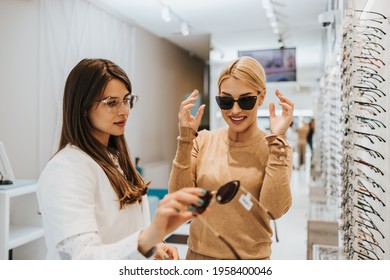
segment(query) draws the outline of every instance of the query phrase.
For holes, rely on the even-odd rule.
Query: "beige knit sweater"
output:
[[[180,135],[178,139],[178,147],[171,172],[168,191],[172,192],[181,188],[190,186],[203,188],[209,190],[216,190],[225,183],[232,180],[240,180],[242,186],[260,201],[261,206],[254,204],[251,211],[247,211],[238,200],[243,192],[239,192],[231,202],[221,205],[215,202],[209,206],[209,211],[203,218],[232,245],[242,259],[267,259],[271,256],[272,231],[267,210],[276,219],[285,214],[291,205],[291,199],[290,180],[292,164],[292,151],[284,136],[268,135],[260,129],[256,136],[246,142],[237,142],[229,140],[227,127],[212,131],[204,130],[198,133],[189,127],[180,127]],[[226,245],[198,220],[194,219],[191,223],[190,229],[189,248],[197,253],[220,259],[234,259],[234,256]],[[261,214],[252,215],[256,212]]]

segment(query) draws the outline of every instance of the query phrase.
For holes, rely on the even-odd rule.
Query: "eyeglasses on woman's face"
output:
[[[104,103],[105,108],[108,113],[117,113],[119,110],[122,104],[124,104],[125,108],[128,110],[132,109],[138,99],[138,96],[133,94],[129,94],[131,95],[128,95],[122,100],[116,97],[112,97],[110,96],[100,100],[96,100],[96,101]]]
[[[237,102],[239,106],[242,110],[252,110],[254,107],[256,103],[257,99],[259,95],[255,96],[248,96],[240,97],[239,99],[235,100],[234,98],[226,96],[216,96],[216,99],[217,103],[221,110],[229,110],[233,108],[235,102]]]

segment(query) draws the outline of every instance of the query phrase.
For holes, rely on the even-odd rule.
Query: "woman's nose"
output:
[[[130,110],[130,107],[128,103],[126,102],[127,103],[123,102],[120,102],[118,110],[118,112],[117,112],[119,115],[124,114],[128,114]]]
[[[238,102],[234,102],[232,110],[233,115],[234,114],[236,114],[242,111],[242,110],[239,105]]]

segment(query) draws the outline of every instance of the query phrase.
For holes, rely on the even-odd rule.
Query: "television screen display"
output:
[[[249,51],[238,51],[238,57],[247,56],[253,57],[255,59],[260,62],[264,69],[267,77],[267,82],[277,82],[292,81],[296,81],[296,48],[282,48],[278,49],[255,50]]]

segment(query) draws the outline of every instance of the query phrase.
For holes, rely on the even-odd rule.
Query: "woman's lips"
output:
[[[119,122],[115,122],[114,124],[118,126],[125,126],[126,125],[126,121],[121,121]]]
[[[232,122],[232,123],[237,124],[239,124],[243,122],[246,117],[244,116],[237,117],[229,116],[229,117]]]

